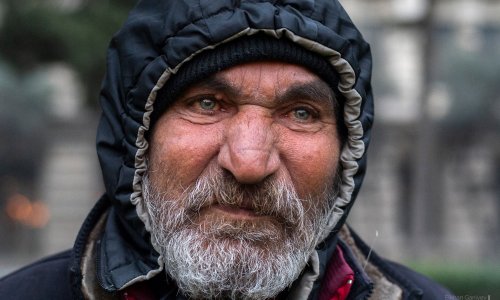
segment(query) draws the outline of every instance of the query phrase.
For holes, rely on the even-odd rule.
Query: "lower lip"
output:
[[[209,209],[213,209],[217,211],[226,215],[229,215],[236,218],[245,219],[253,219],[258,218],[263,216],[258,215],[252,210],[231,206],[221,205],[214,205],[210,207],[209,208]]]

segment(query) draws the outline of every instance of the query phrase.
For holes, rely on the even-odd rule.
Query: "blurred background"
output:
[[[369,158],[368,173],[349,222],[379,254],[410,265],[441,282],[459,295],[489,296],[500,300],[500,1],[493,0],[340,0],[372,46],[374,61],[373,83],[376,100],[376,118]],[[85,216],[103,191],[94,142],[99,110],[97,102],[100,84],[105,68],[105,52],[112,34],[118,30],[135,0],[0,0],[0,171],[0,276],[42,256],[69,248]]]

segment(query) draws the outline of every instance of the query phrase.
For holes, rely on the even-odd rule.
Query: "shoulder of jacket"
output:
[[[408,281],[411,282],[416,286],[422,291],[422,300],[439,299],[455,299],[454,294],[430,278],[407,267],[398,263],[386,260],[385,259],[386,264],[393,269],[393,274],[396,274]]]
[[[57,254],[49,256],[24,267],[7,275],[0,279],[0,295],[2,295],[2,299],[71,299],[71,291],[69,273],[69,264],[72,256],[71,249]]]
[[[380,283],[383,276],[387,279],[386,284],[391,283],[399,287],[402,293],[402,299],[420,299],[424,300],[437,299],[454,299],[452,293],[431,279],[398,263],[386,259],[380,256],[355,233],[352,229],[345,227],[340,234],[343,239],[351,248],[356,257],[360,261],[365,261],[369,255],[369,262],[365,262],[364,266],[364,270],[371,279],[375,281],[375,295],[377,288],[381,287]]]

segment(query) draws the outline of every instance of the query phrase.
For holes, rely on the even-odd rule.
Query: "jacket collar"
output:
[[[355,233],[346,224],[339,233],[339,245],[343,248],[346,259],[354,270],[356,275],[355,284],[348,299],[421,299],[423,293],[422,289],[412,282],[398,270],[382,258]]]

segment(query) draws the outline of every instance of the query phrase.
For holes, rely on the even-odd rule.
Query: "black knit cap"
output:
[[[331,65],[325,58],[294,43],[285,38],[279,39],[262,34],[245,36],[219,46],[211,50],[204,51],[197,55],[190,61],[180,68],[178,72],[171,77],[159,92],[151,118],[151,124],[154,124],[159,117],[182,93],[189,86],[206,78],[213,74],[236,65],[250,62],[266,60],[275,60],[302,66],[310,70],[327,83],[332,89],[335,94],[337,101],[341,99],[338,92],[338,76]],[[335,105],[338,108],[343,105]]]

